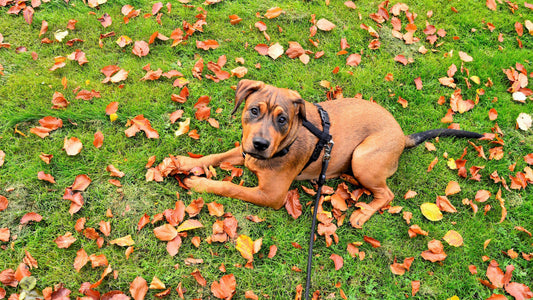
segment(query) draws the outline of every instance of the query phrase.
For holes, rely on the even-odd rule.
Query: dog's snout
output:
[[[253,140],[253,145],[255,149],[259,151],[263,151],[267,149],[270,145],[270,142],[267,140],[263,138],[259,137],[254,137]]]

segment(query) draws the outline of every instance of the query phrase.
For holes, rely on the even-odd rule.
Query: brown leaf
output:
[[[0,282],[4,285],[6,286],[17,287],[18,283],[18,282],[15,277],[15,271],[11,269],[6,269],[0,272]]]
[[[286,196],[285,203],[285,207],[288,213],[295,219],[297,219],[302,213],[302,207],[299,200],[300,196],[298,192],[298,189],[292,189],[294,190],[289,190]]]
[[[182,243],[182,240],[180,236],[178,234],[176,237],[167,243],[167,247],[166,248],[169,255],[174,256],[178,253]]]
[[[215,202],[211,202],[207,204],[209,212],[210,215],[213,216],[220,217],[224,215],[224,209],[223,205]]]
[[[100,21],[100,22],[104,28],[105,28],[111,25],[112,23],[112,19],[110,15],[106,13],[104,13],[104,15],[96,20]]]
[[[503,281],[504,275],[503,271],[499,268],[499,264],[495,260],[491,260],[487,269],[486,274],[487,277],[493,285],[499,288],[503,287]]]
[[[510,283],[505,285],[505,291],[515,298],[516,299],[529,299],[533,298],[533,293],[530,289],[529,287],[524,284],[513,282]]]
[[[41,180],[49,182],[54,184],[55,183],[56,183],[54,178],[51,174],[47,174],[43,172],[45,171],[41,171],[39,172],[38,173],[38,179]]]
[[[66,232],[65,235],[57,237],[54,241],[57,244],[58,248],[67,248],[78,239],[74,238],[76,237],[73,237],[71,232]]]
[[[102,132],[98,131],[94,134],[94,137],[93,144],[95,148],[99,148],[102,147],[104,139],[104,136]]]
[[[110,176],[122,178],[126,174],[120,171],[115,167],[113,165],[109,165],[106,167],[106,171],[110,172]]]
[[[196,45],[198,49],[208,50],[213,49],[215,49],[219,47],[219,43],[215,40],[208,40],[204,41],[196,41]]]
[[[70,188],[75,191],[83,191],[89,186],[92,181],[87,175],[83,174],[77,176],[76,177],[71,187]]]
[[[42,216],[34,212],[28,212],[30,213],[26,213],[21,219],[19,223],[23,225],[31,221],[39,222],[42,220]]]
[[[343,267],[343,264],[344,262],[342,257],[336,254],[331,254],[329,258],[333,260],[335,266],[335,270],[337,271]]]
[[[204,287],[207,285],[207,282],[201,274],[199,270],[198,269],[194,269],[196,270],[194,271],[190,274],[194,277],[198,284]]]
[[[136,41],[132,50],[132,53],[140,57],[146,56],[149,52],[149,45],[147,42],[143,41]]]
[[[381,247],[381,243],[377,240],[371,237],[364,235],[366,236],[363,236],[364,241],[368,243],[374,248],[376,248]]]
[[[75,260],[73,265],[75,269],[78,273],[80,272],[81,268],[86,265],[89,259],[88,260],[88,256],[86,252],[82,247],[81,249],[77,251]]]
[[[229,275],[224,275],[220,280],[220,282],[214,281],[211,286],[211,291],[215,297],[219,298],[220,299],[231,299],[236,289],[236,282],[235,278],[233,274],[227,274]]]
[[[169,224],[164,224],[164,225],[154,228],[154,233],[156,237],[157,238],[162,241],[170,241],[174,239],[177,236],[178,232],[175,227]]]
[[[357,53],[355,53],[348,56],[346,61],[346,65],[351,66],[358,66],[361,62],[361,55]]]
[[[200,198],[195,199],[187,206],[185,210],[189,215],[191,217],[193,217],[199,214],[204,205],[204,201],[203,198],[199,197]]]
[[[131,282],[129,291],[132,296],[134,300],[143,300],[148,290],[148,286],[146,280],[139,276],[135,278],[133,282]]]

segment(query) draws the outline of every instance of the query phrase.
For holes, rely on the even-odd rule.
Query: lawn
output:
[[[443,138],[404,152],[397,171],[387,182],[396,196],[390,208],[372,217],[361,230],[353,228],[348,221],[357,201],[347,198],[348,209],[342,212],[325,200],[323,210],[336,213],[337,238],[330,246],[325,237],[317,235],[314,251],[311,290],[319,299],[486,299],[496,294],[511,299],[528,299],[533,285],[533,190],[533,132],[531,124],[533,101],[527,82],[533,80],[533,7],[525,1],[407,1],[403,4],[374,1],[212,1],[183,0],[161,3],[154,1],[20,1],[0,0],[0,299],[18,299],[16,295],[43,293],[50,299],[123,299],[127,298],[213,299],[231,296],[236,299],[298,299],[305,284],[308,239],[314,198],[303,190],[313,188],[311,182],[295,181],[290,189],[297,189],[303,213],[296,219],[284,208],[277,211],[218,196],[186,191],[173,176],[151,181],[171,155],[205,155],[231,149],[241,139],[240,110],[232,116],[235,88],[240,79],[252,79],[298,91],[309,102],[333,101],[340,94],[375,101],[393,113],[406,134],[448,126],[487,134],[483,141]],[[215,178],[253,186],[258,181],[249,170],[215,168]],[[431,221],[421,211],[422,203],[440,203],[443,219]],[[434,262],[425,259],[422,253],[440,242],[447,257]],[[343,183],[356,195],[361,188],[336,178],[325,183],[334,191]],[[259,249],[250,263],[245,249],[253,240]],[[450,232],[459,234],[463,242],[443,238]],[[188,212],[176,221],[176,216],[184,206]],[[358,201],[369,202],[372,196],[364,195]],[[103,142],[95,141],[95,135],[103,135]],[[218,230],[225,221],[227,231]],[[227,287],[234,278],[236,287]]]

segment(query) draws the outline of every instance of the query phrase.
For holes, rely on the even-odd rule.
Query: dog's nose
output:
[[[253,137],[253,145],[255,149],[259,151],[263,151],[267,149],[270,145],[270,142],[267,140],[263,138],[259,137],[255,137],[254,139]]]

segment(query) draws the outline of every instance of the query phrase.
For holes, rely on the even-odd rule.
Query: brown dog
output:
[[[244,165],[257,175],[258,187],[246,187],[224,181],[217,181],[205,178],[193,177],[185,179],[184,183],[194,191],[213,193],[223,196],[240,199],[258,205],[279,209],[284,206],[286,195],[293,180],[316,180],[321,170],[323,150],[319,159],[304,169],[315,147],[318,138],[301,125],[305,118],[317,127],[322,128],[321,118],[316,106],[303,100],[297,92],[268,85],[260,81],[242,80],[237,86],[234,113],[245,99],[246,100],[242,118],[243,133],[241,146],[223,153],[208,155],[197,159],[181,156],[177,157],[180,169],[186,171],[199,166],[217,166],[226,161],[234,165]],[[326,178],[335,178],[350,170],[361,185],[373,193],[374,199],[367,205],[361,205],[362,209],[355,211],[351,218],[352,225],[359,228],[369,219],[371,215],[391,202],[395,196],[388,187],[386,181],[397,169],[399,158],[405,148],[413,147],[428,139],[438,136],[450,136],[474,138],[481,138],[480,134],[464,131],[444,129],[428,131],[406,136],[392,115],[382,107],[370,101],[354,99],[338,99],[319,103],[329,115],[331,125],[330,132],[335,144],[332,150]]]

